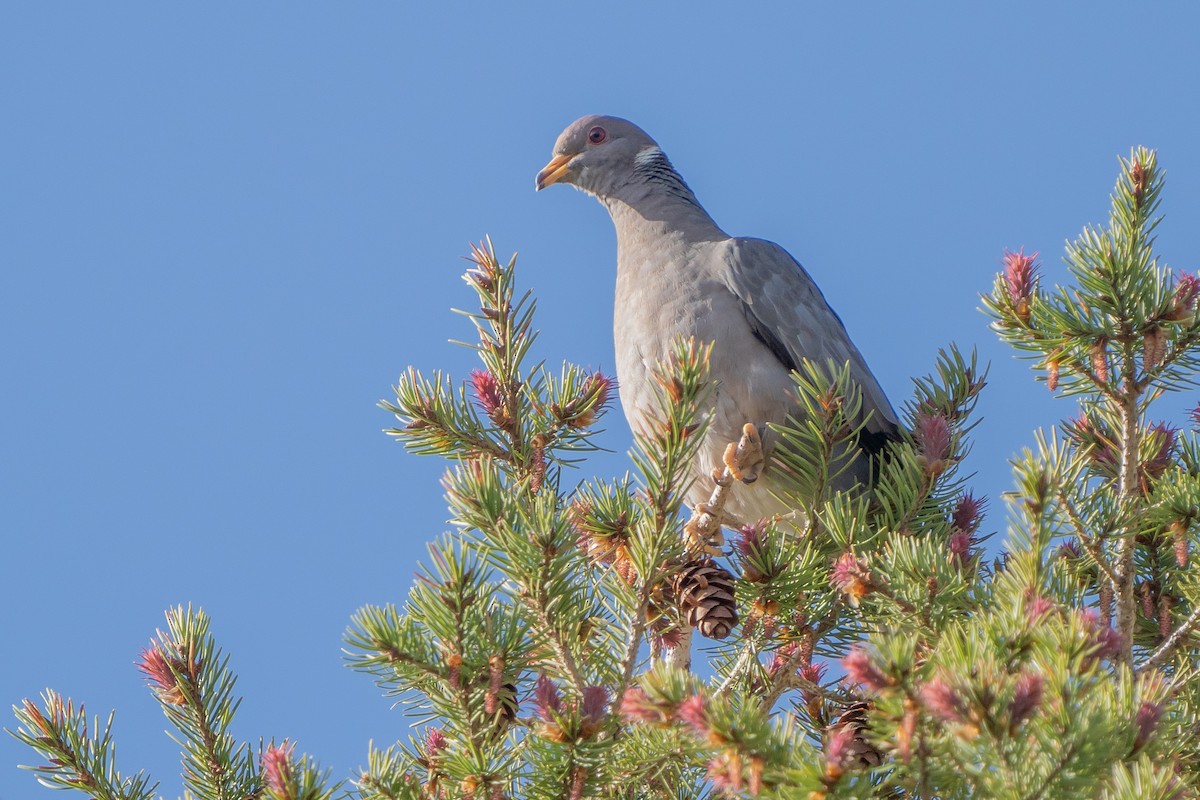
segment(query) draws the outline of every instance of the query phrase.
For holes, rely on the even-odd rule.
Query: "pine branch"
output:
[[[1046,796],[1046,792],[1054,786],[1055,781],[1071,762],[1075,754],[1077,747],[1076,743],[1072,741],[1067,746],[1058,760],[1053,770],[1046,777],[1041,784],[1026,800],[1039,800]]]
[[[38,774],[38,781],[49,788],[78,790],[97,800],[154,800],[157,785],[141,772],[131,777],[123,777],[115,767],[115,747],[112,737],[112,714],[101,730],[98,718],[94,720],[96,733],[91,734],[83,705],[76,709],[73,703],[50,689],[42,694],[43,709],[27,699],[13,710],[20,725],[12,734],[20,741],[42,755],[48,763],[38,766],[22,766]]]
[[[1110,564],[1095,538],[1088,533],[1074,505],[1063,491],[1059,490],[1057,496],[1060,505],[1065,512],[1080,542],[1099,568],[1115,587],[1119,584],[1120,579],[1115,568]]]
[[[1145,673],[1159,666],[1171,658],[1187,639],[1193,631],[1200,627],[1200,607],[1197,607],[1166,639],[1163,643],[1146,658],[1135,670],[1140,674]]]
[[[1118,542],[1116,572],[1117,630],[1122,639],[1122,661],[1132,669],[1133,663],[1133,639],[1136,599],[1134,595],[1135,567],[1134,555],[1136,540],[1132,531],[1127,530]],[[1128,389],[1120,407],[1122,427],[1120,450],[1119,496],[1123,501],[1134,502],[1138,489],[1137,478],[1139,467],[1137,452],[1138,444],[1138,431],[1136,407],[1137,394]]]
[[[166,715],[178,732],[175,737],[184,750],[184,782],[194,795],[205,800],[240,800],[259,791],[259,783],[248,744],[236,744],[229,730],[240,699],[234,699],[232,693],[236,679],[209,631],[209,617],[202,611],[179,607],[166,612],[167,630],[158,632],[158,638],[143,652],[138,667],[145,675]]]

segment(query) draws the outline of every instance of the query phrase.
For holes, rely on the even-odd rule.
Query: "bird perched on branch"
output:
[[[776,438],[766,424],[783,422],[797,411],[791,374],[806,359],[821,365],[850,363],[850,375],[863,392],[863,414],[871,414],[858,444],[870,456],[897,434],[897,415],[840,321],[804,268],[780,246],[762,239],[730,237],[713,221],[655,141],[630,121],[596,114],[575,121],[556,139],[553,158],[536,177],[537,189],[564,182],[597,197],[608,209],[617,233],[616,309],[614,319],[616,368],[622,407],[635,432],[654,407],[650,373],[656,363],[668,356],[679,336],[714,343],[711,359],[714,410],[689,500],[694,505],[707,499],[712,488],[709,470],[721,462],[728,444],[739,440],[753,448],[755,431],[761,438],[762,456],[741,458],[736,476],[747,485],[733,491],[725,511],[747,523],[792,511],[772,495],[770,456]],[[869,476],[869,459],[859,456],[835,488],[844,488]],[[755,426],[744,439],[747,422]]]

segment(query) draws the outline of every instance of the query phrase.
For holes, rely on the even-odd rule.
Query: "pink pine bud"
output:
[[[1098,614],[1093,609],[1079,612],[1079,618],[1084,628],[1092,639],[1094,644],[1094,649],[1090,655],[1089,661],[1104,660],[1113,660],[1119,655],[1123,647],[1123,638],[1114,628],[1101,624]]]
[[[1028,322],[1030,317],[1031,301],[1036,290],[1037,277],[1036,252],[1026,257],[1022,250],[1018,252],[1006,251],[1003,258],[1005,282],[1014,311],[1022,322]]]
[[[854,725],[840,725],[828,739],[824,748],[827,765],[827,774],[835,778],[840,776],[856,755],[854,746],[858,731]]]
[[[544,721],[549,722],[553,721],[554,716],[562,714],[562,702],[558,689],[550,678],[543,674],[539,676],[535,684],[534,698],[538,716]]]
[[[1189,416],[1191,417],[1192,421],[1196,426],[1200,426],[1200,403],[1198,403],[1196,407],[1191,411]]]
[[[1119,655],[1123,645],[1123,638],[1111,625],[1100,628],[1097,635],[1098,653],[1102,659],[1113,660]]]
[[[940,474],[947,466],[946,461],[951,451],[951,433],[948,421],[940,412],[930,413],[922,412],[916,417],[913,434],[916,444],[924,463],[926,473],[930,475]]]
[[[176,674],[185,667],[182,663],[170,661],[157,644],[152,644],[150,648],[143,650],[137,663],[138,669],[146,675],[156,694],[162,702],[173,705],[184,705],[187,701],[187,697]]]
[[[681,627],[671,624],[667,624],[660,628],[656,628],[655,638],[659,646],[666,650],[674,650],[682,644],[684,639],[684,631]],[[627,579],[626,582],[632,585],[633,581]]]
[[[577,394],[570,400],[562,404],[555,403],[551,405],[551,411],[560,421],[573,428],[584,428],[590,426],[603,411],[609,400],[615,381],[599,372],[596,372],[584,380]]]
[[[979,526],[982,512],[986,504],[986,500],[975,498],[971,492],[967,492],[960,497],[952,516],[952,526],[958,530],[973,534]]]
[[[742,556],[753,556],[761,552],[766,543],[766,534],[767,520],[761,520],[756,524],[743,526],[738,532],[734,541],[735,548]]]
[[[677,719],[688,727],[695,733],[702,736],[707,735],[709,728],[707,716],[707,702],[703,695],[695,694],[683,702],[679,707],[676,713]]]
[[[789,662],[791,662],[797,651],[799,646],[795,641],[791,641],[774,651],[771,662],[768,666],[768,673],[771,677],[775,677]]]
[[[612,389],[616,383],[611,378],[604,376],[601,372],[596,372],[587,379],[577,400],[572,403],[583,410],[566,422],[571,426],[578,428],[590,426],[608,403]]]
[[[811,716],[816,717],[820,710],[823,699],[822,693],[816,691],[821,685],[826,671],[825,664],[810,664],[802,666],[799,672],[799,677],[807,683],[801,687],[801,697]]]
[[[286,740],[280,745],[271,744],[262,752],[261,761],[263,780],[268,790],[275,798],[291,798],[293,783],[293,778],[291,757],[294,746]]]
[[[607,689],[602,686],[586,686],[583,691],[581,711],[585,720],[594,723],[600,723],[604,718],[609,699]]]
[[[1131,188],[1131,192],[1138,207],[1142,204],[1149,186],[1149,174],[1145,167],[1140,160],[1133,160],[1130,166],[1129,173]]]
[[[1077,560],[1082,557],[1082,553],[1081,549],[1076,541],[1072,540],[1061,544],[1056,553],[1056,557],[1060,559],[1071,560]]]
[[[735,750],[730,749],[709,761],[707,776],[715,789],[735,795],[741,791],[744,785],[742,771],[741,758]]]
[[[846,595],[853,606],[857,607],[861,598],[869,594],[875,589],[866,562],[856,557],[850,551],[841,555],[835,563],[830,575],[830,579],[833,586]]]
[[[1147,430],[1147,438],[1153,442],[1154,451],[1150,458],[1144,462],[1143,468],[1148,476],[1153,479],[1160,478],[1173,463],[1173,455],[1175,450],[1177,429],[1163,423],[1159,423]]]
[[[424,751],[427,758],[434,757],[443,751],[448,748],[448,742],[442,730],[437,728],[429,728],[426,735]]]
[[[1177,283],[1171,308],[1163,318],[1173,321],[1181,321],[1190,318],[1195,311],[1198,297],[1200,297],[1200,279],[1196,275],[1184,273]]]
[[[498,379],[489,371],[478,369],[471,371],[471,381],[477,402],[480,407],[494,424],[503,429],[511,427],[512,419],[506,407],[505,398]]]
[[[1163,705],[1147,702],[1142,702],[1135,716],[1135,722],[1136,734],[1133,748],[1135,752],[1145,746],[1156,728],[1164,712]]]
[[[824,679],[827,668],[824,663],[810,663],[801,667],[798,672],[800,678],[814,685],[820,686]]]
[[[926,683],[920,693],[921,700],[928,711],[935,717],[946,723],[966,723],[966,704],[964,700],[953,687],[940,678],[936,678]]]
[[[1034,595],[1026,601],[1025,610],[1026,615],[1031,622],[1035,622],[1054,611],[1054,605],[1050,600],[1041,595]]]
[[[1009,710],[1010,730],[1014,730],[1030,717],[1041,703],[1043,697],[1045,680],[1042,674],[1033,672],[1023,672],[1017,680]]]
[[[960,530],[955,532],[948,538],[948,548],[951,554],[951,558],[955,565],[961,567],[971,560],[972,554],[971,550],[973,543],[973,537],[968,533]]]
[[[670,718],[665,710],[654,703],[643,689],[636,687],[632,687],[626,691],[620,706],[620,713],[628,722],[642,722],[663,724]]]
[[[879,692],[890,687],[892,682],[875,663],[867,651],[855,645],[842,660],[842,665],[846,673],[846,680],[851,683],[861,685],[873,692]]]
[[[1085,414],[1081,414],[1080,416],[1068,423],[1069,431],[1078,439],[1085,440],[1095,435],[1095,427],[1089,417]]]
[[[1117,451],[1106,431],[1098,427],[1084,414],[1068,425],[1067,431],[1078,441],[1081,450],[1086,450],[1092,461],[1101,467],[1114,468],[1118,462]]]
[[[746,525],[741,528],[733,542],[735,551],[739,554],[742,578],[750,583],[758,583],[768,581],[772,574],[771,560],[766,558],[766,521],[762,521],[755,525]]]

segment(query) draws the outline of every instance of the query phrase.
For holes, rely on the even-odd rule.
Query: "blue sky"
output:
[[[451,10],[448,4],[5,4],[0,10],[0,552],[10,599],[0,605],[0,699],[5,707],[50,685],[105,715],[114,706],[121,768],[150,768],[169,797],[181,792],[175,745],[132,663],[170,605],[191,602],[208,610],[247,697],[235,731],[246,739],[290,737],[342,777],[365,763],[368,739],[384,745],[405,733],[408,720],[341,663],[341,635],[358,606],[404,599],[424,543],[446,529],[438,462],[408,455],[379,431],[391,422],[375,405],[407,365],[467,375],[471,354],[446,342],[470,332],[449,309],[471,301],[459,278],[468,242],[489,233],[501,254],[519,250],[522,282],[539,294],[540,357],[610,370],[614,232],[596,201],[561,186],[535,195],[532,182],[562,127],[585,112],[625,115],[656,137],[717,221],[729,232],[775,239],[809,267],[897,404],[949,340],[993,362],[971,465],[977,490],[994,498],[987,529],[1002,531],[1009,456],[1032,441],[1032,430],[1070,413],[995,341],[977,307],[1007,247],[1041,251],[1049,281],[1063,279],[1062,244],[1089,222],[1104,222],[1118,157],[1138,143],[1157,148],[1168,175],[1159,249],[1168,263],[1194,271],[1200,249],[1200,166],[1196,5],[1184,3],[824,4],[500,4]],[[45,792],[12,766],[33,756],[0,736],[0,799]],[[591,460],[579,475],[622,473],[630,434],[616,413],[602,442],[616,453]],[[1170,396],[1160,413],[1179,422],[1195,397]]]

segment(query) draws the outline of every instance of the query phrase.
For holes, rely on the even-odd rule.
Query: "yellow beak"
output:
[[[536,175],[536,190],[540,190],[564,179],[568,172],[568,164],[573,156],[567,155],[557,155]]]

